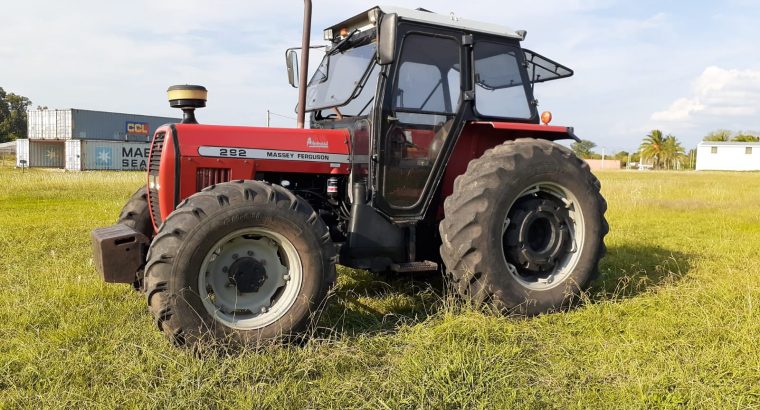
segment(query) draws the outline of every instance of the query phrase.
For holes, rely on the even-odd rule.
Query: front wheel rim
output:
[[[206,310],[214,319],[228,327],[240,330],[254,330],[268,326],[285,316],[297,299],[303,282],[303,269],[300,257],[294,245],[283,235],[264,228],[244,228],[230,233],[215,243],[208,252],[201,266],[198,279],[199,294]]]
[[[583,213],[577,197],[568,189],[558,184],[546,182],[535,184],[521,192],[509,207],[504,222],[502,232],[502,250],[508,273],[522,286],[531,290],[548,290],[563,284],[572,274],[579,262],[586,237]],[[518,209],[521,203],[527,203],[528,210]],[[538,261],[531,260],[531,256],[537,255]],[[518,235],[515,229],[524,228]],[[526,255],[518,258],[517,254]]]

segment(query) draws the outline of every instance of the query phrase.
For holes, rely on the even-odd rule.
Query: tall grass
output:
[[[312,338],[305,346],[269,347],[232,356],[198,357],[173,347],[157,331],[146,311],[144,298],[125,285],[107,285],[100,282],[92,265],[89,237],[91,228],[111,224],[127,197],[144,179],[140,173],[76,173],[0,168],[0,408],[623,408],[760,408],[760,214],[758,210],[759,174],[619,172],[601,174],[611,228],[600,280],[577,309],[530,319],[507,318],[452,303],[440,289],[440,279],[434,275],[380,279],[365,272],[341,269],[338,284]]]

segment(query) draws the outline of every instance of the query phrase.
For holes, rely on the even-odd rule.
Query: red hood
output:
[[[175,128],[180,142],[180,155],[185,156],[199,156],[199,148],[205,146],[234,147],[252,149],[265,149],[282,151],[299,152],[329,153],[346,155],[350,153],[349,145],[349,133],[345,130],[325,130],[227,126],[187,124],[176,124]]]

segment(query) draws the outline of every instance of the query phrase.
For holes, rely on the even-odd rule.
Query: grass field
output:
[[[571,311],[524,320],[501,317],[462,307],[419,278],[382,281],[362,272],[343,269],[329,309],[323,316],[312,340],[303,347],[270,347],[236,356],[200,359],[172,347],[156,329],[146,311],[144,298],[125,285],[103,285],[92,266],[89,233],[92,228],[111,224],[130,193],[143,181],[140,173],[71,173],[3,168],[0,172],[0,408],[485,408],[760,408],[760,174],[624,172],[602,173],[603,193],[609,201],[608,255],[601,264],[602,276],[584,303]]]

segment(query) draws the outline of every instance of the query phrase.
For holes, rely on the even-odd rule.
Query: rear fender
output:
[[[454,179],[465,172],[470,161],[481,156],[487,150],[501,144],[506,141],[522,138],[533,138],[554,141],[570,139],[580,142],[580,139],[575,135],[572,127],[554,126],[520,123],[498,122],[481,122],[477,121],[466,124],[456,143],[454,150],[445,170],[440,190],[440,198],[436,216],[438,221],[443,219],[442,201],[453,192]]]

